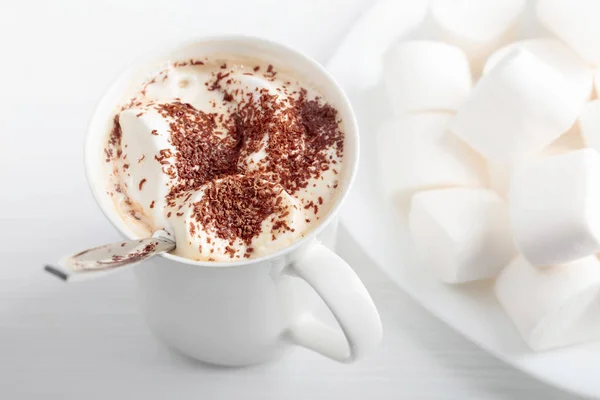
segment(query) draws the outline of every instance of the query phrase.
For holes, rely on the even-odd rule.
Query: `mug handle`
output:
[[[292,340],[297,344],[340,362],[350,363],[362,358],[379,345],[382,335],[382,324],[377,310],[367,290],[354,271],[343,259],[320,243],[315,241],[300,258],[290,265],[286,273],[299,277],[308,283],[321,298],[330,310],[340,326],[341,330],[332,328],[309,313],[304,314],[293,323],[288,332]]]

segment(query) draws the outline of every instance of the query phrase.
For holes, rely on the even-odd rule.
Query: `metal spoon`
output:
[[[116,270],[120,270],[138,263],[160,253],[169,251],[175,248],[176,244],[173,238],[167,231],[159,230],[154,233],[152,237],[109,244],[82,251],[73,255],[65,257],[59,261],[57,265],[45,265],[44,270],[57,277],[67,282],[86,279],[95,278]]]

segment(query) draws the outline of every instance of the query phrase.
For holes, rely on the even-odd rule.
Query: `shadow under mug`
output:
[[[303,346],[338,361],[353,362],[373,350],[381,340],[382,328],[378,313],[368,292],[351,267],[332,251],[339,208],[351,186],[356,172],[359,152],[357,123],[351,105],[341,89],[324,68],[311,58],[286,46],[266,40],[247,36],[220,36],[202,38],[174,46],[143,59],[120,75],[101,99],[89,127],[85,150],[86,171],[90,187],[100,208],[122,235],[131,239],[136,237],[120,217],[111,198],[106,194],[107,180],[110,166],[105,162],[104,149],[117,105],[133,95],[143,81],[165,67],[169,61],[233,55],[251,57],[295,71],[300,82],[312,82],[338,111],[345,134],[344,155],[335,205],[317,228],[288,248],[267,257],[229,263],[200,262],[165,253],[135,267],[140,307],[153,333],[166,344],[184,354],[208,363],[231,366],[256,364],[276,357],[291,344]],[[338,323],[337,328],[327,324],[313,316],[314,292],[323,300]]]

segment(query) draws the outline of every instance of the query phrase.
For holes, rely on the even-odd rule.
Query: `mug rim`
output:
[[[93,183],[92,174],[96,167],[92,163],[88,155],[91,149],[92,132],[102,108],[110,93],[123,77],[145,62],[150,62],[153,58],[167,53],[171,50],[204,41],[227,42],[250,42],[270,46],[282,51],[292,53],[304,59],[323,76],[337,93],[340,100],[338,107],[344,108],[350,118],[344,121],[344,136],[349,134],[354,137],[352,150],[354,154],[353,163],[348,169],[349,176],[343,192],[337,194],[336,201],[326,217],[312,230],[305,236],[295,241],[290,245],[274,253],[259,258],[227,262],[207,261],[198,261],[165,252],[157,255],[171,261],[192,266],[214,268],[231,268],[248,266],[269,261],[289,254],[306,244],[327,227],[336,216],[353,185],[357,174],[360,153],[359,132],[357,119],[351,104],[346,94],[339,84],[329,71],[312,57],[301,51],[288,45],[269,39],[253,35],[235,34],[226,34],[224,35],[215,35],[199,36],[184,40],[173,41],[157,50],[146,52],[118,74],[111,82],[105,90],[96,105],[87,130],[84,146],[84,166],[87,182],[96,203],[104,215],[119,233],[129,239],[134,239],[130,233],[121,229],[100,201],[101,192]]]

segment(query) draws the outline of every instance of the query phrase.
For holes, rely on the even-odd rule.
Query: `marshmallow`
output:
[[[487,189],[461,188],[452,188],[420,192],[413,197],[409,217],[409,225],[416,251],[425,264],[434,268],[437,277],[445,283],[459,283],[495,277],[516,253],[511,239],[506,204],[496,193]]]
[[[600,70],[595,70],[593,74],[594,78],[594,87],[596,95],[597,96],[599,96],[600,94]]]
[[[165,83],[173,98],[180,98],[182,102],[195,102],[197,96],[201,94],[206,94],[207,90],[203,83],[210,79],[208,73],[202,72],[202,74],[198,68],[191,66],[187,66],[170,69],[167,75],[167,79]],[[150,85],[147,89],[148,94],[152,94],[152,90],[156,90],[160,88],[160,85]]]
[[[372,3],[370,9],[360,17],[346,37],[338,47],[328,63],[327,68],[341,85],[346,88],[365,89],[376,85],[381,77],[381,61],[388,48],[400,37],[414,30],[424,19],[427,12],[428,0],[412,0],[408,2],[393,0],[382,0]],[[348,66],[348,59],[352,59],[352,68]]]
[[[580,124],[575,122],[567,132],[554,141],[539,154],[544,157],[561,154],[575,150],[582,149],[586,147],[580,128]]]
[[[197,191],[190,191],[191,197],[185,196],[181,196],[176,200],[175,207],[169,207],[169,210],[172,214],[171,223],[176,243],[174,254],[194,260],[204,261],[210,259],[219,262],[231,261],[231,256],[224,250],[228,246],[233,249],[237,255],[243,255],[247,250],[247,246],[241,239],[237,238],[232,242],[219,238],[213,230],[206,229],[194,216],[194,205],[202,201],[205,194],[206,184]]]
[[[213,79],[210,73],[194,66],[185,66],[170,69],[164,74],[164,79],[159,77],[156,82],[146,88],[145,99],[164,102],[168,99],[190,104],[200,110],[207,110],[214,109],[213,104],[218,104],[223,102],[224,93],[220,90],[207,90],[205,83]],[[227,81],[222,83],[222,89],[232,96],[233,103],[244,100],[248,93],[278,95],[275,85],[263,77],[238,73],[231,73],[228,77]]]
[[[212,102],[221,101],[223,96],[217,91],[207,91],[204,83],[211,78],[209,73],[193,66],[180,67],[168,69],[165,73],[158,76],[153,83],[146,87],[145,98],[146,100],[159,102],[163,103],[173,101],[176,99],[184,103],[189,103],[197,109],[208,110],[211,106]]]
[[[574,2],[573,0],[539,0],[537,4],[537,16],[540,22],[567,44],[585,60],[595,65],[600,65],[600,24],[598,24],[598,15],[600,15],[600,2],[595,0]]]
[[[580,116],[579,124],[585,144],[590,147],[600,152],[600,100],[595,100],[586,104]]]
[[[517,49],[505,58],[486,75],[482,77],[467,100],[460,108],[450,125],[450,129],[492,162],[500,164],[510,164],[519,162],[540,151],[570,128],[576,119],[582,106],[572,99],[569,83],[559,72],[525,50]]]
[[[488,162],[487,165],[489,185],[489,188],[497,193],[497,194],[506,199],[508,194],[512,172],[512,167],[510,166]]]
[[[278,94],[276,87],[263,77],[251,75],[246,75],[239,73],[241,74],[234,74],[230,75],[231,82],[225,85],[226,91],[233,96],[233,99],[241,102],[245,100],[248,93],[252,93],[256,96],[259,96],[264,93],[271,95],[277,96]]]
[[[164,118],[153,108],[148,109],[131,109],[123,111],[119,114],[119,122],[122,132],[121,144],[124,158],[121,176],[126,187],[121,189],[127,193],[128,198],[142,208],[144,214],[151,217],[155,223],[154,230],[161,228],[169,229],[169,224],[163,210],[166,204],[165,198],[170,190],[170,180],[167,174],[162,171],[169,166],[156,161],[155,157],[161,157],[166,162],[174,164],[176,151],[170,140],[170,133],[169,122]]]
[[[484,67],[483,74],[486,74],[503,59],[515,49],[520,48],[527,50],[544,62],[558,70],[569,83],[574,98],[582,104],[589,100],[593,89],[593,71],[573,50],[563,43],[555,39],[549,38],[536,38],[513,43],[503,47],[492,54],[488,59]]]
[[[577,260],[568,264],[535,268],[522,257],[518,257],[502,270],[495,284],[495,292],[499,302],[512,321],[523,338],[533,350],[537,351],[574,344],[600,337],[600,262],[593,256]]]
[[[546,157],[567,153],[576,150],[581,149],[585,147],[580,133],[578,124],[574,124],[568,132],[562,135],[543,150],[535,155],[532,159],[528,159],[517,165],[509,165],[497,164],[489,162],[487,163],[489,183],[489,188],[493,190],[501,196],[506,199],[508,198],[508,193],[510,185],[510,181],[513,171],[518,167],[523,167],[531,163]]]
[[[518,19],[524,7],[525,0],[432,0],[431,5],[431,14],[444,41],[461,47],[474,63],[474,69],[478,71],[489,54],[502,45],[509,42],[512,38]]]
[[[266,167],[269,163],[267,150],[271,140],[277,140],[277,136],[281,132],[263,127],[263,135],[257,146],[255,141],[246,141],[242,142],[238,164],[245,172],[254,172]],[[246,75],[240,74],[235,74],[231,76],[232,82],[227,84],[226,89],[228,93],[232,94],[233,99],[238,101],[243,104],[250,93],[257,99],[263,94],[267,94],[273,96],[279,96],[280,93],[270,82],[259,76]],[[303,135],[297,135],[291,139],[287,138],[289,149],[283,154],[279,155],[279,160],[296,156],[306,148],[306,143]],[[282,108],[274,111],[275,115],[279,115],[280,118],[285,119],[289,118],[288,109]],[[331,148],[331,155],[330,160],[336,159],[335,150]],[[273,180],[278,181],[275,177]]]
[[[263,221],[261,227],[261,232],[248,245],[237,237],[233,242],[220,238],[212,228],[204,225],[195,216],[195,206],[201,203],[205,195],[207,185],[218,185],[229,179],[247,179],[248,177],[238,175],[217,180],[205,185],[198,190],[190,192],[191,196],[181,195],[169,209],[172,213],[171,221],[177,245],[174,253],[183,257],[198,260],[231,261],[231,257],[227,250],[229,246],[235,253],[234,257],[242,259],[248,249],[252,248],[252,257],[262,257],[287,247],[297,240],[307,228],[306,215],[300,201],[289,195],[279,184],[271,184],[282,200],[278,200],[283,209],[279,215],[273,214]],[[287,226],[294,230],[287,230],[276,226]],[[202,212],[211,212],[204,208]]]
[[[483,160],[445,128],[452,115],[443,113],[423,113],[407,115],[384,126],[378,138],[380,166],[382,184],[388,196],[392,197],[403,206],[408,205],[408,201],[413,193],[420,190],[456,186],[485,186],[485,169]]]
[[[471,88],[471,76],[467,58],[459,48],[441,42],[427,41],[410,41],[399,43],[388,52],[384,66],[384,84],[392,106],[397,113],[416,111],[439,110],[456,110],[467,96]]]
[[[517,248],[532,265],[541,266],[563,263],[600,252],[600,154],[592,149],[582,149],[544,159],[515,171],[512,178],[509,196],[510,219],[514,238]]]

